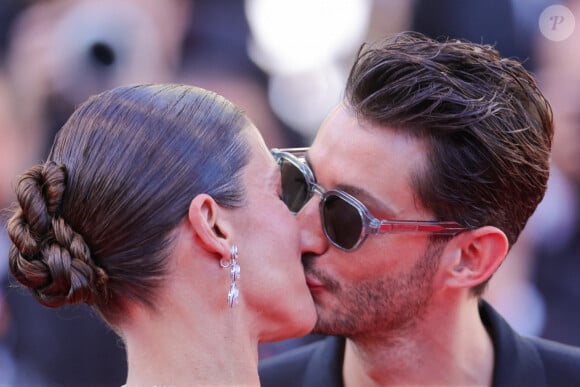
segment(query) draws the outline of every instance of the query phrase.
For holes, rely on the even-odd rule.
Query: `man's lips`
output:
[[[308,288],[312,291],[316,290],[320,290],[324,287],[323,283],[318,280],[307,274],[306,277],[306,281]]]
[[[314,261],[316,256],[312,254],[303,254],[302,259],[302,263],[304,268],[304,272],[307,286],[311,292],[321,290],[325,288],[324,284],[321,280],[317,278],[316,271],[314,267]]]

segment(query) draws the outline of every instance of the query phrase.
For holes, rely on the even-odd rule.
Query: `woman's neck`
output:
[[[195,320],[179,318],[169,320],[152,316],[142,318],[124,332],[128,361],[128,370],[127,387],[158,386],[224,385],[259,386],[258,369],[258,340],[250,335],[249,330],[241,316],[244,311],[235,308],[220,316],[197,313]]]

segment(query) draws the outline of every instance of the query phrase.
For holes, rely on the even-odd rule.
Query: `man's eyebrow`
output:
[[[391,218],[395,219],[398,212],[393,208],[366,190],[360,187],[342,183],[339,183],[335,188],[348,193],[369,207],[377,211]],[[316,179],[316,174],[313,166],[310,162],[310,158],[308,152],[305,155],[305,161]],[[327,189],[329,188],[325,187],[323,188]]]
[[[336,187],[338,189],[348,193],[363,203],[375,217],[379,217],[378,214],[382,214],[390,219],[396,219],[397,215],[397,211],[387,203],[374,195],[368,191],[360,187],[347,184],[338,183]]]

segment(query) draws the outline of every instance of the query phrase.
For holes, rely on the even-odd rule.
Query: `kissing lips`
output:
[[[307,274],[306,275],[306,282],[308,287],[311,292],[320,291],[324,288],[324,287],[323,283],[318,280]]]
[[[302,259],[302,264],[303,264],[306,281],[306,283],[311,293],[316,292],[322,291],[325,287],[322,281],[318,279],[315,274],[316,270],[314,268],[314,262],[315,256],[312,254],[303,254]]]

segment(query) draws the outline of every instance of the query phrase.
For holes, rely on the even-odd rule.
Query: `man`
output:
[[[457,41],[437,42],[417,33],[402,33],[361,51],[349,76],[344,101],[328,117],[307,153],[273,151],[282,168],[284,200],[297,215],[307,242],[303,259],[308,284],[316,304],[318,321],[314,332],[331,335],[324,340],[268,360],[261,365],[261,380],[264,386],[342,386],[431,385],[580,385],[580,349],[518,335],[481,297],[487,282],[500,265],[545,192],[553,130],[551,109],[532,78],[517,61],[502,59],[492,47]]]

